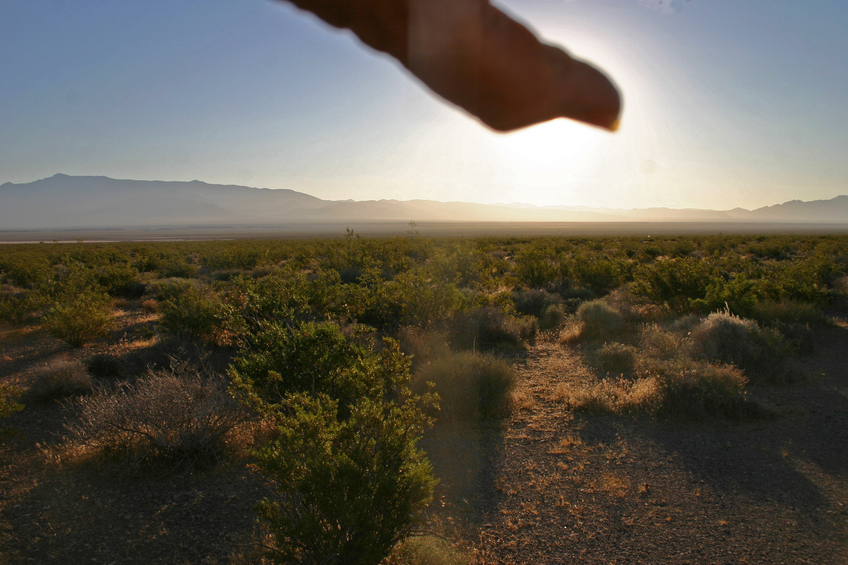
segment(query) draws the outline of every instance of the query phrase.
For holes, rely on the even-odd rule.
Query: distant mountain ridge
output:
[[[21,184],[7,183],[0,185],[0,231],[41,229],[92,228],[137,228],[191,226],[302,224],[312,222],[395,221],[492,222],[767,222],[848,224],[848,194],[831,199],[806,202],[796,200],[749,211],[739,208],[725,211],[669,208],[617,209],[560,206],[538,207],[522,204],[498,205],[420,200],[336,201],[324,200],[292,190],[209,184],[201,181],[144,181],[113,179],[101,176],[72,176],[58,174],[48,178]]]

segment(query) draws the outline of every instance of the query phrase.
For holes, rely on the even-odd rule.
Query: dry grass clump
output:
[[[601,373],[620,375],[631,374],[635,371],[638,358],[638,351],[636,347],[615,342],[604,344],[595,354],[595,361]]]
[[[398,338],[402,351],[413,358],[413,369],[430,360],[447,356],[451,354],[449,343],[449,336],[444,332],[424,329],[413,326],[407,326],[400,329]]]
[[[782,334],[772,329],[759,327],[755,321],[724,313],[713,313],[703,320],[691,333],[693,353],[702,358],[715,362],[735,365],[757,380],[769,382],[781,382],[787,380],[787,375],[781,364],[785,357],[785,349]]]
[[[624,330],[624,318],[617,310],[602,300],[593,300],[580,305],[571,323],[563,331],[561,338],[564,342],[580,338],[591,340],[603,340],[614,339],[620,336]]]
[[[92,380],[83,364],[76,360],[61,359],[53,361],[37,369],[34,381],[28,390],[28,396],[38,402],[46,402],[90,394],[92,390]]]
[[[468,565],[470,561],[470,556],[442,538],[430,535],[412,536],[395,546],[390,556],[386,561],[387,565]]]
[[[605,378],[594,384],[578,386],[571,384],[560,384],[554,398],[563,402],[570,408],[577,411],[622,414],[641,411],[650,412],[654,411],[660,400],[661,388],[656,378],[651,377],[633,380],[622,378]]]
[[[510,316],[499,309],[494,307],[483,307],[472,311],[458,314],[453,321],[450,333],[452,345],[459,349],[488,351],[496,349],[521,349],[534,342],[538,327],[536,319],[531,316],[521,317]]]
[[[146,313],[156,313],[159,309],[157,300],[153,298],[147,298],[141,302],[141,306]]]
[[[642,370],[640,378],[632,379],[620,378],[616,379],[606,378],[594,384],[581,386],[561,385],[556,395],[571,408],[580,411],[617,414],[650,413],[658,416],[697,419],[713,417],[736,419],[760,415],[761,409],[746,399],[745,388],[747,380],[742,371],[731,365],[718,365],[695,361],[683,357],[669,361],[657,360],[645,362],[651,367]]]
[[[649,356],[653,358],[668,359],[679,355],[684,351],[688,349],[689,345],[684,336],[679,333],[665,329],[659,324],[653,323],[645,325],[641,328],[639,339],[640,343],[640,349],[644,356]]]
[[[433,383],[440,398],[440,418],[452,421],[460,421],[496,419],[506,416],[510,409],[511,392],[515,384],[515,371],[506,361],[492,355],[468,352],[459,352],[438,358],[418,369],[411,384],[414,390],[421,392],[425,391],[428,383]]]
[[[742,371],[733,365],[720,365],[693,361],[683,358],[667,362],[658,363],[654,368],[657,380],[661,385],[660,401],[657,406],[657,413],[661,415],[697,419],[712,417],[739,419],[758,415],[760,411],[757,406],[747,399],[745,389],[747,379]]]
[[[105,456],[124,456],[134,467],[146,461],[159,461],[176,470],[193,469],[199,465],[215,462],[225,447],[226,439],[237,427],[251,419],[251,415],[244,406],[231,396],[223,379],[215,375],[205,375],[187,363],[173,362],[170,368],[151,372],[134,383],[122,383],[114,390],[98,389],[93,395],[77,400],[72,406],[78,410],[78,417],[66,423],[71,444],[89,447]]]

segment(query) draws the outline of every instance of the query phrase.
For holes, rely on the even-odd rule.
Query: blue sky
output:
[[[298,190],[326,199],[423,199],[611,207],[755,208],[794,199],[814,200],[848,193],[848,1],[825,0],[505,0],[497,4],[525,22],[547,40],[606,69],[625,97],[622,127],[615,135],[562,119],[507,135],[493,133],[465,114],[435,98],[393,60],[361,46],[350,34],[331,29],[289,5],[265,0],[0,0],[0,182],[27,182],[58,173],[156,180],[190,180]]]

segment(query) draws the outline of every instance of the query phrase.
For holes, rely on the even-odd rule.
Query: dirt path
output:
[[[781,563],[848,564],[848,324],[819,331],[817,354],[804,360],[811,377],[802,384],[754,390],[751,396],[779,411],[776,420],[739,424],[708,422],[686,424],[601,416],[571,416],[555,398],[556,384],[566,379],[592,378],[575,350],[552,343],[538,344],[519,365],[518,403],[523,406],[502,430],[479,433],[475,480],[466,481],[465,488],[476,485],[477,495],[471,494],[464,508],[467,519],[480,533],[474,544],[477,563],[556,564],[566,563],[775,564]]]

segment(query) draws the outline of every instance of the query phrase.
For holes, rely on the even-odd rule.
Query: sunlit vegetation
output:
[[[233,443],[261,428],[251,443],[253,464],[276,484],[277,494],[257,506],[274,541],[271,557],[281,562],[378,563],[412,532],[433,492],[435,478],[418,442],[435,420],[493,427],[510,416],[515,375],[512,362],[541,338],[581,350],[597,375],[596,382],[570,383],[565,375],[555,394],[566,408],[577,411],[669,418],[740,420],[765,416],[749,396],[749,387],[783,385],[799,378],[785,362],[812,350],[811,327],[827,322],[826,309],[847,302],[848,236],[750,236],[430,239],[414,235],[383,239],[357,238],[350,231],[347,237],[321,240],[248,240],[217,242],[9,245],[0,249],[0,319],[13,327],[38,327],[75,348],[108,339],[121,305],[147,313],[151,321],[137,330],[151,343],[145,369],[132,374],[106,354],[40,367],[28,395],[42,403],[61,400],[67,411],[68,441],[108,459],[123,458],[135,468],[150,464],[191,470],[229,456]],[[21,409],[11,388],[0,390],[0,417]],[[392,559],[428,551],[420,540],[399,545]],[[219,370],[205,367],[211,355]]]

